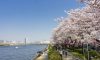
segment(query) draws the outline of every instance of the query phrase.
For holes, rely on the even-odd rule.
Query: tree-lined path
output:
[[[65,60],[73,60],[73,58],[72,54],[68,53],[66,57],[66,55],[62,55],[62,59]]]
[[[53,42],[55,45],[56,46],[61,49],[66,49],[64,50],[68,49],[73,53],[71,54],[78,56],[82,59],[91,60],[93,59],[96,60],[100,59],[100,0],[80,0],[83,4],[84,2],[84,7],[75,9],[71,9],[71,10],[67,12],[67,17],[61,18],[58,19],[58,23],[59,22],[57,27],[53,30]],[[70,56],[69,56],[67,57],[72,57]],[[65,58],[63,59],[68,59],[66,58]]]

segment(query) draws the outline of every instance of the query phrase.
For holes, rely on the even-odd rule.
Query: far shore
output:
[[[0,44],[0,46],[14,46],[25,45],[49,45],[47,44],[36,44],[31,43],[27,44]]]

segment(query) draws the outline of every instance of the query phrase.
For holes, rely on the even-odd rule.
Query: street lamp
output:
[[[87,59],[89,60],[89,44],[91,37],[91,35],[87,34],[85,34],[84,37],[86,39],[84,39],[86,43],[87,49],[88,58]]]

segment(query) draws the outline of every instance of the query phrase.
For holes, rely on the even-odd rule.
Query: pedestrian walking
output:
[[[68,53],[66,52],[68,51],[65,51],[65,55],[66,57]]]

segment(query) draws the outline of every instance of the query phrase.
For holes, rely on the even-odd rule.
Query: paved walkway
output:
[[[43,54],[39,57],[35,60],[48,60],[48,57],[47,52],[43,52]]]
[[[67,56],[63,55],[62,56],[63,60],[73,60],[73,56],[69,53],[67,53]]]
[[[73,60],[71,56],[67,56],[69,57],[63,57],[63,60]]]
[[[67,56],[63,55],[62,56],[63,60],[80,60],[80,59],[74,56],[69,52],[67,52]]]

